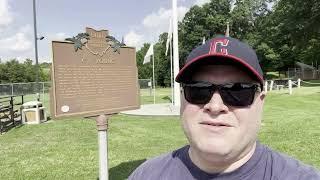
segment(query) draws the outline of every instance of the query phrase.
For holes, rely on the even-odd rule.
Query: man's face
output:
[[[260,126],[262,115],[264,98],[265,96],[263,92],[257,92],[253,104],[246,107],[234,107],[226,105],[221,98],[221,97],[217,90],[213,95],[210,101],[206,104],[199,105],[190,103],[185,100],[184,96],[182,96],[181,114],[183,129],[190,143],[191,148],[199,153],[203,153],[212,157],[218,161],[227,161],[239,159],[247,153],[255,142],[257,138],[257,134]],[[209,65],[201,68],[193,75],[192,80],[197,81],[206,81],[216,84],[220,84],[240,82],[254,82],[248,75],[235,67],[226,65]]]

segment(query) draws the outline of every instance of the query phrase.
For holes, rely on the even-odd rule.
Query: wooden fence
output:
[[[24,96],[22,95],[18,96],[10,96],[0,97],[0,132],[1,134],[6,131],[7,131],[13,127],[17,126],[17,125],[21,124],[22,120],[22,116],[21,113],[22,111],[21,106],[24,102]]]

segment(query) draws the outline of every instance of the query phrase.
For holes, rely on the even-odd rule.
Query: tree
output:
[[[171,81],[170,80],[170,60],[169,56],[165,56],[166,47],[167,33],[162,33],[159,37],[159,39],[158,43],[155,44],[155,74],[158,87],[159,86],[166,87],[170,86]]]
[[[12,59],[12,60],[6,62],[5,65],[5,73],[7,78],[6,81],[9,82],[15,83],[22,82],[26,82],[25,77],[25,71],[24,67],[20,65],[18,61],[16,59]]]
[[[189,12],[187,12],[183,20],[179,25],[179,42],[180,64],[182,67],[187,56],[191,51],[193,49],[197,46],[201,44],[204,36],[207,40],[219,34],[224,34],[226,27],[226,23],[230,16],[231,0],[219,0],[217,1],[212,1],[200,7],[196,5],[190,8]]]
[[[25,76],[26,82],[31,82],[35,81],[36,73],[36,69],[34,65],[31,63],[33,63],[31,59],[26,59],[23,64],[23,65],[25,69]]]
[[[267,44],[277,54],[279,63],[276,68],[278,70],[287,70],[287,68],[292,67],[298,61],[310,64],[320,59],[319,49],[320,35],[320,23],[313,18],[320,16],[320,3],[315,0],[281,0],[274,5],[274,10],[260,26],[260,30],[265,33],[258,39]]]
[[[320,64],[320,55],[319,51],[320,47],[320,1],[316,0],[235,0],[234,6],[232,6],[232,0],[212,0],[200,7],[196,5],[190,8],[183,20],[179,24],[179,41],[180,65],[183,66],[184,62],[191,50],[202,43],[203,37],[209,39],[214,37],[219,34],[225,34],[226,22],[230,22],[230,36],[246,42],[255,49],[261,65],[264,72],[271,71],[286,71],[288,67],[293,67],[296,61],[300,61],[309,64]],[[159,35],[159,41],[155,45],[156,74],[157,84],[167,86],[170,78],[170,63],[169,58],[164,56],[166,33]],[[137,60],[141,62],[139,66],[139,77],[152,77],[152,64],[141,66],[145,53],[150,45],[145,45],[137,54]],[[274,4],[273,8],[270,8],[272,2]]]
[[[150,63],[144,64],[143,65],[144,57],[150,46],[150,44],[144,44],[142,48],[136,53],[136,58],[138,70],[138,78],[141,79],[148,79],[152,78],[152,64]]]
[[[21,63],[15,59],[11,59],[13,60],[6,61],[5,63],[0,63],[0,82],[3,83],[14,83],[31,82],[35,82],[36,76],[36,68],[31,59],[27,59],[22,63]],[[43,68],[39,68],[40,73],[39,71],[40,78],[39,76],[39,81],[48,81],[50,76],[48,72],[44,71]]]

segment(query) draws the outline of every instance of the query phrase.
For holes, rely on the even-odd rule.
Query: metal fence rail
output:
[[[48,91],[51,86],[51,82],[39,82],[39,86],[37,89],[37,83],[33,82],[28,82],[30,83],[16,83],[4,84],[0,84],[0,96],[12,96],[25,94],[24,95],[30,94],[34,94],[38,93],[37,91],[38,88],[40,91],[39,93],[48,93]]]
[[[34,95],[34,99],[36,99],[36,94],[40,92],[40,99],[43,101],[48,101],[48,97],[49,90],[51,86],[51,82],[39,82],[39,87],[37,87],[37,83],[35,82],[30,82],[28,83],[16,83],[0,84],[0,96],[9,96],[28,95]],[[138,81],[140,89],[149,93],[144,93],[146,96],[146,94],[151,96],[151,87],[152,89],[151,83],[152,85],[151,79],[139,79]],[[39,92],[37,92],[37,89],[39,89]]]
[[[314,69],[309,69],[293,68],[288,68],[287,75],[288,78],[294,79],[298,79],[298,78],[306,80],[313,80],[320,79],[320,70]]]

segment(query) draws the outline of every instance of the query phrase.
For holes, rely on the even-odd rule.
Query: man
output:
[[[249,46],[235,39],[227,37],[217,37],[194,49],[189,55],[184,66],[176,77],[176,81],[182,84],[183,92],[181,110],[182,127],[189,142],[189,145],[170,153],[148,160],[136,169],[130,176],[128,180],[184,180],[199,179],[203,180],[210,179],[228,180],[233,179],[238,180],[296,180],[300,179],[311,180],[320,179],[320,175],[317,170],[287,156],[276,152],[259,143],[257,137],[261,123],[265,93],[263,89],[264,80],[262,71],[255,53]]]

